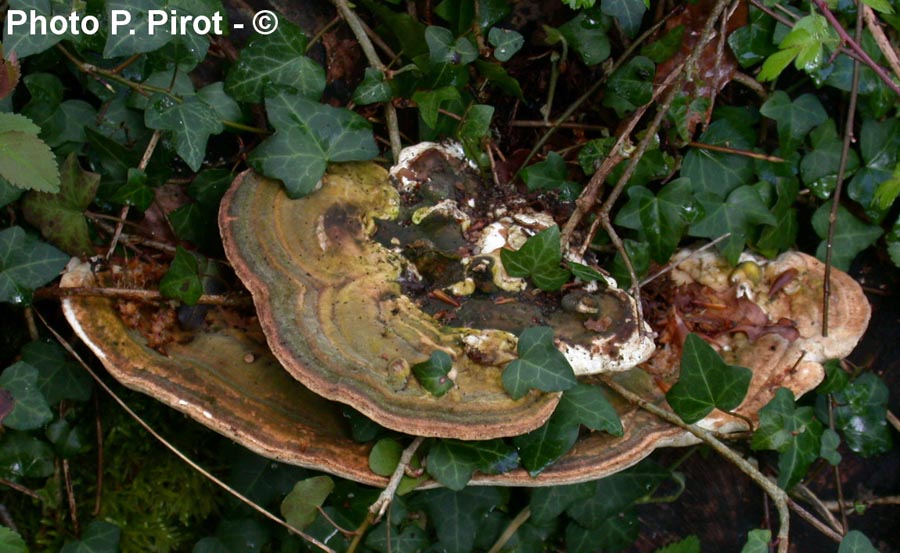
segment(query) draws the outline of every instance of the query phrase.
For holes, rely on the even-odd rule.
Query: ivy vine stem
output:
[[[607,377],[602,382],[630,402],[658,417],[672,424],[689,432],[729,461],[745,474],[765,492],[772,500],[776,507],[779,517],[779,528],[777,536],[777,553],[787,553],[789,548],[790,514],[788,504],[789,499],[787,493],[764,475],[751,463],[718,439],[710,432],[695,425],[689,425],[685,423],[674,413],[664,409],[648,401],[621,385],[611,378]]]

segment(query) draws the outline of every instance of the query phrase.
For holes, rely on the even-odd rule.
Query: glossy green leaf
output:
[[[159,284],[160,293],[165,297],[178,300],[188,305],[195,305],[203,293],[203,288],[199,274],[199,263],[194,254],[178,246],[176,250],[176,254],[168,270]]]
[[[775,20],[762,11],[751,6],[749,12],[750,19],[749,24],[730,33],[727,40],[730,47],[741,67],[746,68],[760,63],[767,57],[777,51],[777,47],[773,43],[773,33],[775,26]]]
[[[523,96],[521,88],[517,80],[511,76],[500,64],[478,59],[473,64],[481,75],[486,79],[489,84],[510,96],[521,99]]]
[[[384,73],[374,68],[368,67],[365,71],[365,76],[355,90],[352,98],[353,102],[359,105],[367,105],[380,102],[386,102],[392,100],[393,94],[390,85],[386,80]]]
[[[857,530],[850,530],[841,541],[838,551],[838,553],[876,553],[878,551],[864,534]]]
[[[771,530],[755,529],[748,532],[748,539],[746,543],[742,548],[740,553],[769,553],[769,545],[771,541]]]
[[[494,106],[483,104],[477,104],[470,106],[458,128],[457,136],[462,144],[467,157],[476,161],[480,167],[490,167],[490,160],[484,150],[483,142],[490,134],[490,127],[494,112]]]
[[[546,291],[557,291],[570,279],[570,273],[560,266],[562,257],[559,227],[555,225],[532,236],[516,251],[505,249],[501,251],[501,259],[504,268],[510,276],[525,278],[529,276],[537,287]]]
[[[434,90],[420,91],[415,92],[412,98],[418,106],[422,120],[429,128],[434,129],[438,127],[439,112],[442,108],[446,109],[446,103],[461,103],[462,99],[459,91],[456,87],[450,86],[446,86]]]
[[[653,78],[655,74],[655,64],[648,58],[641,56],[632,58],[617,70],[609,77],[606,88],[606,92],[603,99],[603,104],[614,109],[619,117],[623,117],[640,106],[649,102],[653,94]]]
[[[832,397],[835,428],[840,431],[848,448],[864,457],[869,457],[889,451],[892,446],[892,435],[886,420],[889,391],[884,382],[873,373],[864,373],[850,383],[842,390],[833,392]],[[826,398],[821,396],[817,408],[820,418],[827,417]]]
[[[502,62],[506,62],[521,49],[525,41],[523,36],[516,31],[494,27],[488,32],[488,41],[494,48],[493,54],[496,59]]]
[[[57,164],[52,152],[46,143],[37,136],[38,128],[27,118],[21,115],[9,113],[0,113],[0,176],[9,183],[19,188],[53,193],[59,191],[59,174]]]
[[[636,275],[639,280],[646,275],[650,265],[649,247],[647,242],[629,239],[624,240],[625,251],[629,257]],[[620,287],[626,287],[631,286],[632,279],[621,253],[617,251],[609,271]]]
[[[0,477],[15,480],[22,478],[45,478],[54,473],[54,454],[49,444],[24,432],[9,431],[0,436]]]
[[[591,18],[584,12],[580,12],[576,17],[560,26],[558,30],[566,40],[570,48],[580,55],[583,62],[587,65],[595,65],[607,59],[611,52],[611,46],[607,35],[609,24],[601,18]]]
[[[403,446],[393,438],[383,438],[375,443],[369,454],[368,460],[370,469],[375,473],[382,476],[391,476],[399,463],[403,450]]]
[[[666,263],[678,245],[687,228],[693,201],[690,180],[683,178],[679,178],[668,183],[655,195],[647,188],[640,186],[631,187],[628,191],[629,200],[616,217],[617,224],[640,231],[642,238],[648,242],[650,256],[659,263]]]
[[[38,373],[37,385],[49,405],[53,406],[65,399],[81,402],[89,401],[93,388],[93,382],[89,374],[80,366],[72,361],[65,351],[58,343],[39,340],[27,344],[21,349],[22,360],[37,369]]]
[[[551,522],[573,504],[587,499],[593,496],[595,489],[595,482],[585,482],[576,484],[545,487],[537,487],[532,490],[529,504],[533,520],[540,523]]]
[[[476,462],[470,450],[450,440],[437,440],[429,450],[426,465],[429,474],[443,485],[452,490],[458,491],[463,489],[472,477],[476,468]]]
[[[485,514],[503,503],[504,492],[495,487],[468,487],[460,491],[444,489],[428,490],[415,495],[416,505],[425,510],[430,520],[434,522],[438,543],[434,544],[441,550],[450,553],[466,553],[472,550],[476,534]]]
[[[19,361],[5,369],[0,375],[0,388],[10,392],[15,402],[13,410],[1,421],[4,427],[16,430],[34,430],[42,427],[53,418],[53,414],[45,398],[38,387],[38,370],[25,362]]]
[[[293,95],[311,100],[318,100],[326,86],[324,69],[305,55],[307,40],[301,29],[280,17],[277,31],[268,35],[256,35],[250,43],[240,51],[240,56],[229,72],[225,82],[225,91],[239,102],[261,102],[264,98],[271,97],[274,92],[281,92],[276,96]]]
[[[553,331],[550,327],[531,327],[521,332],[517,346],[518,358],[507,364],[503,371],[502,378],[504,389],[515,399],[519,399],[533,388],[546,392],[566,390],[576,385],[577,381],[571,367],[563,354],[554,346]]]
[[[569,420],[565,420],[554,413],[544,425],[526,434],[514,437],[513,442],[518,450],[522,464],[532,477],[536,477],[545,469],[554,463],[574,446],[579,434],[579,424]]]
[[[866,209],[866,214],[875,221],[880,221],[887,212],[879,206],[876,196],[883,183],[892,179],[900,161],[900,121],[892,118],[880,121],[867,118],[863,122],[859,135],[860,151],[864,165],[854,176],[848,186],[848,195]]]
[[[427,536],[421,528],[413,524],[408,525],[401,530],[383,522],[374,527],[366,536],[364,545],[379,553],[416,553],[425,549],[429,544]]]
[[[82,451],[85,445],[78,427],[71,426],[65,419],[58,419],[47,426],[45,433],[46,437],[53,445],[58,455],[64,458],[68,458],[73,456]]]
[[[572,275],[584,282],[597,282],[600,287],[604,289],[607,285],[607,282],[603,274],[587,265],[571,261],[567,261],[566,264],[572,273]]]
[[[240,106],[235,99],[225,92],[224,87],[224,82],[220,81],[216,81],[203,87],[197,91],[197,97],[206,104],[213,108],[218,120],[223,121],[240,122],[244,117]]]
[[[679,381],[666,393],[666,398],[673,409],[685,422],[690,424],[700,420],[716,408],[726,411],[736,408],[743,400],[747,392],[752,374],[750,370],[744,367],[728,365],[715,350],[700,337],[692,333],[685,341],[681,358]]]
[[[318,510],[334,489],[334,481],[328,476],[315,476],[297,482],[293,489],[282,501],[280,510],[282,515],[289,524],[299,529],[303,529],[310,525],[318,515]]]
[[[81,537],[80,541],[71,542],[66,544],[61,551],[61,553],[115,553],[119,551],[119,543],[122,531],[118,526],[104,521],[97,520],[88,525]]]
[[[775,187],[777,195],[777,200],[771,211],[775,218],[775,224],[764,226],[756,243],[756,246],[762,254],[768,257],[772,257],[793,247],[796,241],[799,226],[797,218],[797,212],[794,204],[799,194],[799,184],[795,178],[778,178]]]
[[[814,71],[826,62],[828,53],[836,48],[840,42],[838,35],[831,27],[824,16],[817,14],[812,14],[798,20],[792,29],[779,43],[779,51],[773,54],[766,59],[758,76],[758,80],[765,81],[775,80],[792,60],[797,68],[808,72]]]
[[[429,360],[412,366],[411,371],[419,383],[434,396],[441,397],[455,385],[454,381],[448,376],[452,368],[452,361],[449,355],[442,350],[436,350],[430,354]]]
[[[38,228],[47,240],[70,255],[83,256],[93,254],[93,245],[84,212],[93,201],[100,183],[100,174],[82,170],[76,155],[72,152],[60,167],[60,187],[58,193],[30,192],[26,195],[22,203],[25,219],[32,225]]]
[[[752,449],[771,449],[779,452],[779,474],[778,483],[781,488],[788,489],[800,481],[813,461],[819,456],[821,449],[822,424],[816,419],[811,407],[796,407],[792,393],[787,388],[779,388],[771,401],[759,411],[759,428],[754,432],[751,444]]]
[[[276,129],[277,133],[259,145],[251,155],[249,161],[255,168],[268,176],[279,178],[284,182],[289,196],[293,198],[301,197],[313,191],[323,174],[329,162],[357,161],[370,159],[378,153],[369,123],[360,116],[348,110],[320,104],[297,95],[283,93],[267,99],[266,104],[270,122]]]
[[[13,33],[8,33],[7,25],[4,24],[3,41],[4,50],[8,53],[14,53],[21,59],[47,50],[65,38],[66,34],[60,35],[52,33],[31,33],[26,20],[25,25],[13,29]],[[35,16],[43,16],[48,20],[55,15],[66,16],[72,10],[64,8],[64,5],[52,4],[50,0],[9,0],[8,5],[9,10],[15,9],[23,10],[27,13],[34,11]]]
[[[830,360],[823,364],[825,371],[825,378],[821,384],[816,388],[816,392],[823,395],[832,393],[844,390],[849,383],[849,375],[843,370],[839,361],[835,360]]]
[[[658,486],[671,476],[670,471],[652,462],[645,461],[635,466],[597,481],[593,495],[585,500],[576,502],[566,510],[569,516],[586,528],[597,528],[612,517],[625,510],[642,498],[651,496]]]
[[[425,40],[430,52],[430,60],[435,64],[467,65],[478,57],[478,52],[474,45],[465,37],[454,38],[453,33],[448,29],[436,26],[428,26],[425,31]]]
[[[176,152],[194,172],[199,170],[206,155],[208,136],[221,133],[224,128],[215,110],[197,95],[186,96],[181,102],[177,102],[167,95],[156,94],[152,96],[145,112],[145,123],[148,128],[171,131]]]
[[[852,214],[844,206],[839,206],[837,216],[832,253],[832,262],[835,267],[846,271],[857,254],[871,245],[884,233],[880,227],[863,222]],[[815,255],[821,260],[825,260],[826,244],[825,239],[828,235],[828,222],[831,209],[832,201],[828,201],[817,209],[812,218],[812,225],[817,235],[822,239]]]
[[[111,22],[113,11],[130,14],[130,20],[127,25],[122,25],[116,33],[109,32],[103,53],[105,58],[124,57],[156,50],[172,41],[177,35],[170,32],[168,25],[150,28],[150,11],[159,9],[159,4],[151,0],[107,0],[106,4],[107,16]],[[175,10],[179,15],[212,16],[217,7],[215,3],[186,0],[172,0],[165,6]]]
[[[828,120],[828,116],[817,97],[811,94],[804,94],[792,101],[786,92],[777,89],[760,108],[761,114],[776,121],[781,152],[790,152],[799,146],[808,132]]]
[[[842,147],[842,141],[836,132],[834,119],[830,119],[810,133],[812,149],[804,155],[800,164],[801,177],[805,185],[818,197],[824,199],[829,198],[836,185]],[[849,178],[859,168],[859,159],[855,151],[851,149],[848,154],[845,170],[845,178]]]
[[[641,27],[643,16],[648,9],[643,0],[604,0],[601,4],[601,12],[615,18],[621,28],[628,36],[632,38],[636,36]]]
[[[654,553],[700,553],[701,550],[699,538],[695,535],[691,535],[681,540],[669,544],[661,548],[657,549]]]
[[[564,159],[557,152],[550,152],[545,160],[539,162],[524,168],[521,172],[522,179],[526,184],[529,191],[542,190],[551,190],[561,188],[567,184],[568,170]]]
[[[580,383],[565,391],[554,414],[563,422],[569,422],[583,425],[592,430],[606,432],[615,436],[623,436],[623,427],[618,413],[609,401],[604,392],[599,386]]]
[[[751,183],[754,175],[753,162],[749,157],[697,148],[691,148],[684,157],[681,175],[690,179],[695,193],[710,193],[722,199],[739,186]],[[696,141],[702,143],[740,149],[751,149],[755,140],[755,131],[745,123],[727,118],[716,118]]]
[[[46,284],[60,274],[69,259],[67,255],[53,247],[26,233],[21,227],[15,226],[0,231],[0,302],[24,303],[30,301],[31,291]]]
[[[774,225],[777,221],[760,197],[756,189],[750,186],[741,186],[730,193],[724,202],[712,194],[700,194],[696,195],[704,216],[689,227],[689,235],[715,239],[730,232],[730,236],[718,244],[717,248],[732,265],[736,264],[741,253],[759,224]]]

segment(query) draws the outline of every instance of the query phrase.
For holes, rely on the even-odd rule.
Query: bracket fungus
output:
[[[375,486],[387,481],[369,470],[367,460],[371,445],[352,442],[341,403],[347,404],[384,426],[412,435],[476,440],[524,434],[546,422],[559,400],[559,394],[533,391],[514,401],[502,386],[501,369],[517,356],[516,334],[535,323],[553,327],[557,346],[586,382],[599,384],[598,372],[651,402],[665,407],[665,391],[677,381],[681,346],[690,331],[714,345],[728,363],[748,367],[753,374],[746,397],[734,415],[714,411],[698,424],[720,432],[743,430],[782,385],[799,397],[822,381],[824,360],[848,355],[867,327],[870,310],[860,286],[846,274],[832,270],[828,336],[821,331],[824,265],[808,255],[791,251],[771,261],[746,254],[736,269],[712,252],[678,252],[672,271],[645,290],[645,312],[652,328],[634,320],[633,300],[611,282],[579,283],[548,295],[505,272],[499,251],[520,247],[525,239],[552,226],[552,218],[519,202],[475,192],[459,159],[424,147],[393,173],[400,186],[391,186],[387,172],[374,164],[333,165],[318,191],[302,200],[289,200],[279,184],[248,171],[239,176],[223,200],[219,221],[226,253],[254,300],[259,327],[251,316],[243,326],[215,322],[161,352],[139,331],[128,327],[113,299],[64,297],[63,311],[75,330],[119,381],[158,399],[261,454]],[[500,474],[475,474],[471,484],[529,486],[568,484],[600,478],[631,466],[658,447],[694,444],[694,436],[611,394],[624,429],[623,436],[584,431],[571,451],[533,478],[523,467]],[[438,351],[448,354],[453,388],[440,397],[426,390],[412,369]],[[92,286],[97,277],[87,264],[71,264],[61,286]]]

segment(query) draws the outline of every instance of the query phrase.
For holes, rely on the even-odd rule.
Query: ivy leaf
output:
[[[860,151],[865,165],[853,177],[848,186],[848,195],[866,209],[866,214],[876,222],[880,222],[886,213],[880,206],[876,195],[884,182],[892,180],[900,162],[900,121],[890,118],[882,122],[867,118],[863,122],[859,135]]]
[[[220,81],[216,81],[197,90],[196,94],[198,98],[213,108],[217,118],[221,121],[225,121],[240,122],[244,117],[239,104],[228,94],[224,91],[224,82]]]
[[[484,167],[490,167],[490,160],[484,152],[483,141],[490,133],[490,125],[494,112],[494,106],[482,104],[474,104],[467,110],[457,132],[457,136],[463,146],[467,157],[477,161],[478,165]]]
[[[773,34],[776,22],[764,12],[751,6],[749,13],[750,20],[748,25],[735,30],[728,35],[728,43],[738,62],[742,68],[754,66],[766,59],[770,55],[778,50],[773,43]]]
[[[524,44],[524,37],[519,33],[513,30],[502,29],[495,27],[489,31],[488,38],[489,43],[494,47],[493,55],[498,61],[505,62],[512,58],[513,55],[521,49]]]
[[[837,553],[877,553],[878,551],[867,537],[861,532],[857,530],[851,530],[843,537]]]
[[[827,56],[827,50],[833,50],[840,44],[840,39],[823,15],[812,14],[798,20],[791,30],[779,43],[779,51],[773,54],[766,59],[757,78],[761,81],[768,81],[775,80],[788,65],[793,61],[797,69],[813,72],[826,62]]]
[[[748,532],[748,540],[741,550],[741,553],[769,553],[769,545],[771,541],[771,530],[755,529]]]
[[[644,0],[606,0],[601,3],[601,12],[615,18],[624,32],[630,37],[635,37],[641,26],[643,16],[647,9]]]
[[[55,158],[48,145],[38,137],[39,128],[25,116],[11,113],[0,113],[0,176],[15,187],[46,192],[57,192],[59,188],[59,174]]]
[[[172,131],[176,151],[193,171],[198,171],[206,155],[206,147],[209,136],[221,133],[224,128],[215,110],[197,95],[186,96],[180,104],[167,95],[157,93],[152,96],[145,112],[145,123],[148,128]]]
[[[283,180],[289,196],[295,198],[306,195],[314,190],[330,162],[360,161],[370,159],[378,154],[369,123],[362,117],[346,109],[319,104],[298,95],[282,93],[266,101],[269,118],[277,132],[254,150],[249,160],[252,166],[268,176]]]
[[[438,544],[431,543],[440,550],[450,553],[464,553],[472,550],[478,528],[485,514],[503,504],[504,493],[496,487],[468,487],[460,491],[454,491],[444,488],[420,492],[415,498],[417,508],[423,508],[434,525],[438,540]]]
[[[750,186],[741,186],[730,193],[724,202],[715,196],[708,194],[698,194],[697,197],[705,216],[690,226],[689,235],[714,239],[730,232],[729,237],[718,244],[718,249],[732,265],[736,264],[741,253],[758,224],[774,225],[777,219],[768,209],[756,189]]]
[[[24,192],[22,189],[13,186],[0,176],[0,208],[4,207],[20,198]]]
[[[795,243],[798,229],[797,213],[794,204],[799,192],[799,184],[795,178],[778,178],[775,185],[778,199],[772,209],[772,213],[776,220],[775,224],[764,226],[756,245],[760,252],[767,257],[772,257],[790,248]]]
[[[412,366],[411,370],[415,377],[422,386],[433,395],[440,398],[456,384],[448,375],[452,368],[452,361],[449,355],[445,352],[441,350],[435,350],[430,356],[429,360]]]
[[[81,402],[85,402],[90,399],[93,388],[93,382],[91,378],[81,367],[70,360],[65,351],[57,343],[40,340],[26,344],[21,350],[22,360],[37,369],[38,373],[37,385],[49,405],[53,406],[65,399]]]
[[[109,32],[102,56],[106,58],[125,57],[140,53],[151,52],[160,48],[172,40],[173,36],[166,27],[156,28],[151,32],[149,17],[150,10],[159,8],[158,4],[150,0],[107,0],[106,5],[107,20],[113,22],[113,13],[128,13],[131,19],[128,25],[119,28],[117,33]],[[174,1],[172,7],[181,2]],[[179,6],[185,8],[188,6]]]
[[[31,290],[44,285],[59,275],[69,259],[67,255],[48,244],[42,242],[34,236],[26,234],[22,227],[14,226],[0,232],[0,302],[22,303],[30,300]]]
[[[609,23],[601,18],[592,18],[582,11],[572,19],[559,27],[558,31],[565,39],[569,47],[580,55],[583,62],[589,66],[595,65],[607,59],[611,52],[611,46],[607,35]]]
[[[821,448],[822,424],[817,420],[811,407],[796,408],[792,392],[785,388],[779,388],[771,401],[759,411],[759,427],[753,435],[751,446],[754,450],[771,449],[779,452],[779,474],[778,485],[784,489],[790,488],[803,477],[811,464],[819,455]]]
[[[567,514],[585,528],[597,528],[610,518],[627,509],[640,499],[651,495],[656,488],[672,475],[670,471],[652,462],[644,461],[636,466],[596,481],[593,495],[585,500],[576,502],[567,509]]]
[[[459,91],[456,87],[450,86],[445,86],[433,90],[421,91],[417,91],[413,94],[412,99],[418,105],[420,116],[425,124],[431,129],[437,129],[440,110],[443,106],[446,110],[446,103],[457,104],[462,104],[462,99]]]
[[[140,211],[146,211],[154,201],[155,197],[154,189],[148,185],[148,175],[140,169],[135,167],[127,168],[126,178],[126,182],[115,191],[108,199],[113,202],[137,207]]]
[[[726,198],[730,192],[742,185],[750,184],[754,175],[753,161],[749,157],[697,148],[692,148],[685,154],[681,175],[690,179],[695,193],[706,193],[713,194],[721,199]],[[704,133],[699,138],[697,142],[739,149],[751,149],[755,140],[755,132],[749,118],[744,120],[728,117],[718,117],[712,122]]]
[[[15,401],[14,409],[1,421],[4,427],[17,430],[34,430],[42,427],[54,417],[47,402],[37,385],[38,375],[38,370],[24,362],[19,361],[5,369],[0,376],[0,389],[5,389],[11,393]]]
[[[62,548],[61,553],[116,553],[119,549],[119,543],[121,536],[121,529],[116,525],[106,522],[97,520],[93,522],[87,527],[82,535],[82,540],[68,543]]]
[[[203,293],[203,287],[199,275],[199,264],[197,258],[190,252],[179,246],[176,249],[176,254],[167,272],[160,282],[159,287],[160,292],[163,296],[181,301],[187,305],[195,305]]]
[[[169,222],[178,238],[193,243],[202,251],[207,251],[216,247],[220,240],[217,233],[211,233],[207,230],[215,227],[220,199],[233,180],[233,175],[229,170],[221,169],[204,170],[197,175],[188,187],[187,192],[194,202],[183,205],[168,214]]]
[[[688,226],[689,213],[692,207],[693,197],[689,179],[680,178],[667,183],[656,196],[648,189],[642,186],[635,186],[628,189],[629,200],[616,217],[617,224],[640,231],[642,239],[647,241],[651,258],[660,263],[667,262],[676,248]]]
[[[726,364],[715,350],[701,338],[691,332],[685,341],[681,361],[681,370],[678,382],[667,392],[666,398],[673,409],[686,423],[691,424],[700,420],[716,408],[726,411],[736,408],[745,398],[753,372],[743,367]]]
[[[565,538],[566,552],[571,553],[592,553],[598,551],[624,551],[637,540],[640,532],[640,523],[636,511],[632,509],[626,509],[615,516],[607,519],[595,527],[591,528],[585,528],[576,522],[570,522],[566,528]]]
[[[828,121],[828,116],[818,98],[811,94],[804,94],[792,101],[786,92],[777,89],[760,108],[760,113],[765,116],[776,121],[781,152],[789,152],[795,150],[802,142],[807,133],[814,128]]]
[[[542,161],[529,166],[522,170],[521,175],[529,191],[542,190],[550,190],[559,189],[571,184],[566,178],[568,174],[564,158],[555,152],[550,152],[546,159]]]
[[[382,522],[366,534],[365,545],[378,553],[416,553],[425,549],[429,544],[429,540],[423,529],[413,524],[407,525],[401,531],[386,522]]]
[[[842,142],[837,133],[833,119],[829,119],[809,134],[812,150],[804,155],[800,164],[800,171],[804,184],[818,197],[822,199],[829,198],[836,185],[842,147]],[[845,175],[849,177],[859,168],[859,159],[855,151],[851,149],[848,153]]]
[[[840,445],[840,438],[838,434],[829,428],[825,428],[820,441],[820,448],[819,457],[825,460],[834,467],[840,464],[842,458],[840,454],[837,450]]]
[[[570,277],[570,273],[559,265],[562,258],[559,227],[555,225],[532,236],[517,250],[501,250],[501,260],[504,268],[511,277],[530,277],[537,287],[546,291],[555,291],[560,289]]]
[[[601,288],[605,288],[607,285],[606,277],[598,271],[587,265],[571,261],[567,261],[567,265],[573,276],[574,276],[584,282],[597,282]]]
[[[544,425],[526,434],[514,437],[513,441],[518,451],[523,465],[532,477],[539,475],[542,471],[555,462],[573,447],[579,435],[579,423],[559,417],[555,412]]]
[[[67,253],[76,256],[87,255],[93,252],[93,245],[84,212],[94,199],[100,182],[100,174],[82,170],[74,151],[66,159],[60,168],[60,187],[57,195],[44,192],[29,192],[22,203],[25,219],[32,225],[40,229],[43,236],[49,241]]]
[[[380,102],[386,102],[392,100],[393,94],[390,85],[386,80],[384,73],[374,68],[367,67],[363,79],[354,91],[352,101],[358,105],[367,105]]]
[[[49,444],[24,432],[11,431],[6,433],[0,443],[0,477],[16,480],[22,478],[46,478],[54,473],[54,454]]]
[[[699,538],[695,535],[690,535],[682,540],[671,543],[666,546],[656,550],[654,553],[700,553],[701,551]]]
[[[478,52],[474,45],[466,37],[460,37],[454,40],[453,33],[447,28],[436,26],[428,26],[425,30],[425,41],[429,48],[431,62],[437,64],[466,65],[474,61],[478,56]]]
[[[532,490],[529,504],[534,522],[541,523],[550,523],[573,504],[587,499],[594,495],[595,483],[591,481],[577,484],[543,487],[537,487]]]
[[[278,32],[267,35],[257,35],[240,52],[240,56],[227,75],[224,88],[236,101],[257,103],[263,100],[265,91],[271,87],[276,91],[290,91],[301,97],[311,100],[318,100],[325,88],[325,70],[305,55],[307,40],[301,29],[292,23],[279,17]]]
[[[832,392],[835,426],[843,435],[848,448],[864,457],[868,457],[889,451],[892,445],[891,433],[886,420],[889,390],[882,380],[872,373],[864,373],[850,383],[843,389]],[[827,420],[827,397],[820,396],[817,403],[817,409],[820,419]]]
[[[80,452],[84,448],[84,443],[80,434],[78,427],[73,427],[64,419],[58,419],[47,426],[45,433],[49,441],[53,444],[58,455],[65,458],[70,458]]]
[[[674,27],[652,43],[647,44],[641,47],[640,54],[647,57],[656,64],[661,63],[669,59],[677,53],[681,46],[686,29],[685,25],[681,24]],[[729,36],[733,36],[733,31]]]
[[[618,69],[609,77],[606,88],[606,93],[603,99],[603,104],[614,109],[619,117],[623,117],[640,106],[647,103],[652,99],[653,91],[653,77],[655,73],[655,65],[650,59],[643,56],[636,56]]]
[[[292,526],[299,529],[304,529],[315,521],[318,514],[318,510],[334,489],[335,485],[333,480],[328,476],[316,476],[297,482],[293,489],[282,501],[280,510],[286,521]]]
[[[59,35],[52,33],[29,33],[27,25],[14,29],[12,33],[8,33],[8,25],[4,23],[3,43],[5,51],[11,54],[14,53],[20,59],[45,51],[67,37],[66,35]],[[54,15],[67,16],[71,9],[61,5],[57,5],[59,12],[52,8],[50,0],[10,0],[8,4],[9,10],[17,9],[27,12],[34,11],[35,16],[43,16],[49,21]]]
[[[457,447],[452,440],[439,440],[431,446],[428,455],[426,465],[429,474],[446,487],[455,491],[462,490],[470,480],[476,468],[476,462],[470,451],[463,447]]]
[[[524,396],[530,389],[535,388],[546,392],[566,390],[576,385],[577,381],[571,367],[563,354],[554,346],[553,331],[550,327],[531,327],[521,332],[517,347],[518,358],[507,364],[502,375],[503,386],[513,399],[518,399]]]
[[[834,234],[832,262],[835,267],[845,271],[849,269],[850,264],[857,254],[871,245],[880,237],[883,231],[880,227],[865,223],[854,216],[844,206],[839,206]],[[817,235],[822,239],[815,255],[824,262],[826,249],[826,238],[828,234],[828,222],[832,204],[831,199],[817,209],[812,218],[812,225]]]
[[[592,430],[603,431],[615,436],[622,436],[624,430],[618,413],[609,401],[600,387],[587,384],[581,383],[565,391],[554,414],[564,422],[570,422],[583,425]]]

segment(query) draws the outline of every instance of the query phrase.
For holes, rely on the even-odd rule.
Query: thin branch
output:
[[[125,205],[121,210],[119,216],[120,221],[117,224],[108,250],[106,256],[107,261],[111,257],[117,247],[118,241],[124,227],[124,222],[127,218],[130,209],[130,205]],[[149,163],[149,161],[157,145],[161,135],[160,130],[155,130],[152,135],[145,150],[141,160],[138,166],[139,170],[144,171]]]
[[[836,184],[832,200],[833,202],[829,215],[829,224],[826,245],[823,298],[822,333],[824,337],[828,337],[829,315],[829,307],[831,291],[831,274],[834,236],[846,167],[854,130],[855,114],[857,104],[860,73],[860,65],[859,61],[854,61],[851,90],[845,126],[840,160],[836,177]],[[862,17],[858,11],[856,26],[856,36],[861,39],[862,33]]]
[[[386,67],[377,54],[363,23],[349,4],[347,0],[331,0],[338,11],[351,29],[370,65],[382,73],[386,73]],[[385,121],[389,136],[394,163],[398,163],[400,151],[402,146],[400,138],[396,109],[392,102],[385,102]]]
[[[837,543],[841,542],[843,538],[843,535],[832,528],[825,524],[796,502],[788,498],[788,506],[796,513],[820,532]]]
[[[729,461],[745,474],[765,492],[772,500],[775,505],[779,515],[779,528],[777,536],[777,553],[787,553],[789,549],[789,539],[790,517],[787,494],[758,470],[755,466],[736,452],[714,437],[712,433],[695,425],[689,425],[685,423],[674,413],[649,402],[610,378],[604,378],[604,383],[628,401],[672,424],[689,432]]]
[[[488,552],[489,553],[499,553],[521,526],[529,519],[531,514],[530,507],[526,506],[517,515],[507,526]]]
[[[24,494],[35,499],[41,499],[38,493],[28,488],[10,480],[4,478],[0,478],[0,486],[6,486],[14,490]]]
[[[319,548],[319,549],[328,553],[335,553],[332,549],[312,536],[296,528],[257,504],[196,463],[167,440],[126,404],[96,373],[82,358],[68,342],[38,313],[38,316],[47,329],[62,346],[109,396],[134,420],[146,431],[175,455],[190,467],[231,495],[262,515]]]
[[[857,2],[858,9],[862,9],[863,17],[867,27],[871,33],[895,76],[900,80],[900,58],[887,37],[877,19],[872,8],[863,2]]]
[[[780,157],[742,149],[733,148],[724,146],[691,141],[688,145],[689,147],[713,151],[725,153],[747,157],[755,159],[777,163],[784,163],[787,161]]]
[[[387,485],[378,498],[369,508],[369,513],[375,517],[373,522],[377,522],[384,514],[396,493],[402,479],[416,451],[424,441],[424,437],[418,436],[412,442],[402,453],[398,464]]]
[[[846,509],[852,512],[856,507],[861,505],[866,507],[871,506],[882,505],[893,506],[900,505],[900,496],[887,496],[872,498],[840,501],[823,501],[823,505],[831,511],[841,511]]]

